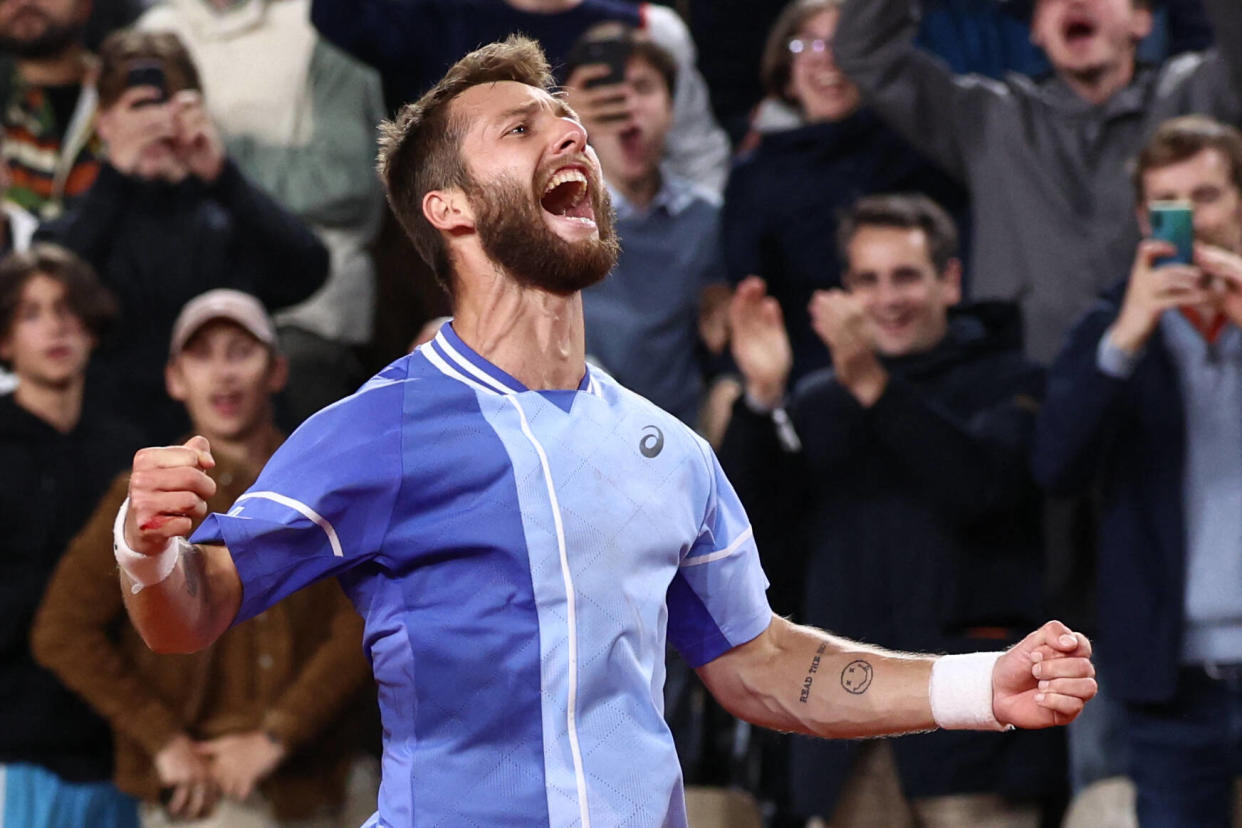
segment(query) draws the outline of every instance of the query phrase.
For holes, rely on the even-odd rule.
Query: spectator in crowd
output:
[[[618,21],[649,32],[651,39],[675,56],[678,68],[673,121],[667,144],[669,167],[680,175],[720,192],[724,185],[730,152],[728,139],[714,119],[705,82],[697,69],[695,45],[683,20],[668,6],[627,0],[402,0],[312,0],[312,20],[324,37],[380,70],[389,92],[398,104],[418,98],[459,58],[482,43],[502,40],[511,33],[522,33],[539,41],[560,80],[573,87],[586,83],[587,76],[569,77],[558,73],[568,59],[571,46],[595,24]],[[624,94],[618,84],[610,84],[593,90],[603,99]]]
[[[625,102],[618,112],[602,117],[588,105],[579,108],[577,99],[584,90],[571,90],[567,101],[581,116],[600,163],[617,215],[616,231],[622,242],[622,253],[608,280],[583,291],[587,352],[617,380],[694,427],[705,385],[699,332],[701,314],[725,306],[717,299],[725,287],[719,235],[719,195],[663,169],[678,66],[671,55],[640,32],[613,24],[606,24],[585,37],[596,42],[617,41],[628,53],[625,74]],[[566,70],[573,74],[581,68],[571,63]]]
[[[793,349],[792,381],[827,365],[829,356],[824,344],[812,329],[807,307],[813,292],[840,286],[839,257],[835,244],[837,215],[861,196],[875,192],[924,191],[959,215],[965,211],[965,194],[863,105],[858,88],[835,66],[835,35],[842,0],[795,0],[786,7],[769,33],[762,71],[767,96],[754,121],[762,136],[760,145],[733,170],[725,196],[723,233],[729,277],[735,284],[751,274],[760,274],[781,306]]]
[[[314,585],[225,634],[211,649],[187,657],[152,654],[129,622],[115,580],[111,537],[114,514],[126,497],[129,473],[117,477],[53,575],[31,636],[37,657],[111,723],[116,741],[116,785],[143,801],[142,823],[149,828],[212,816],[211,826],[279,826],[298,819],[297,826],[339,826],[350,757],[337,721],[346,702],[364,685],[369,672],[361,651],[362,621],[333,580]],[[277,351],[274,325],[257,299],[237,291],[216,289],[191,300],[174,323],[166,375],[168,394],[186,407],[195,432],[208,438],[217,462],[211,474],[218,487],[210,508],[227,508],[246,489],[283,438],[274,425],[272,398],[285,381],[286,364]]]
[[[12,181],[6,197],[42,219],[53,218],[90,188],[99,170],[99,141],[94,130],[97,101],[93,58],[87,50],[82,36],[91,5],[91,0],[13,0],[0,4],[0,50],[16,58],[8,73],[0,76],[0,123],[5,133],[4,156]]]
[[[0,260],[0,360],[20,378],[15,392],[0,397],[0,518],[5,540],[0,563],[0,794],[0,823],[6,826],[133,828],[137,821],[135,803],[111,786],[111,743],[107,724],[33,659],[28,641],[32,620],[46,584],[72,535],[81,527],[113,476],[126,465],[142,437],[96,406],[82,404],[86,369],[93,347],[114,313],[115,303],[86,263],[61,248],[40,244]]]
[[[38,225],[38,219],[15,203],[4,198],[9,188],[10,178],[7,165],[0,165],[0,257],[14,251],[24,251],[28,249]],[[16,387],[16,376],[0,364],[0,394],[11,392]],[[0,143],[4,137],[0,135]]]
[[[310,0],[163,0],[145,14],[138,25],[147,30],[171,30],[181,38],[198,69],[209,111],[234,162],[251,181],[316,230],[332,256],[329,281],[307,301],[276,316],[283,352],[290,363],[290,380],[285,399],[293,423],[355,390],[367,376],[353,350],[371,341],[376,300],[375,273],[370,251],[384,210],[383,193],[374,170],[376,126],[385,114],[379,76],[320,37],[309,21]]]
[[[178,310],[191,298],[213,287],[232,287],[253,293],[271,309],[302,301],[325,282],[329,254],[310,229],[251,184],[227,154],[204,104],[195,67],[176,35],[129,30],[112,35],[101,50],[99,131],[107,143],[107,160],[96,184],[78,207],[40,232],[62,242],[95,265],[105,283],[118,295],[125,321],[118,337],[102,350],[92,380],[114,410],[143,427],[148,439],[166,443],[186,428],[184,410],[165,395],[162,377],[169,333]],[[163,85],[129,85],[136,68],[149,75],[152,66]]]
[[[950,173],[966,183],[971,193],[974,219],[971,294],[978,298],[998,298],[1022,303],[1028,354],[1045,363],[1056,353],[1066,329],[1128,260],[1137,238],[1133,224],[1133,194],[1124,184],[1123,167],[1160,123],[1177,114],[1201,111],[1230,122],[1242,119],[1242,6],[1233,0],[1204,0],[1217,34],[1217,50],[1174,58],[1155,68],[1136,64],[1136,45],[1152,26],[1151,0],[1035,0],[1031,36],[1049,57],[1055,74],[1042,83],[1011,75],[1003,83],[954,74],[913,44],[918,18],[913,0],[846,0],[834,45],[836,60],[876,112]]]
[[[763,514],[775,503],[794,503],[786,531],[806,549],[804,620],[901,650],[972,651],[992,640],[1015,641],[1029,620],[1040,615],[1039,495],[1026,466],[1044,372],[1021,355],[1016,308],[1000,306],[953,308],[962,296],[953,222],[943,210],[922,195],[865,197],[844,217],[839,229],[846,288],[817,292],[811,306],[815,329],[832,350],[833,367],[808,376],[786,399],[793,358],[779,305],[756,276],[741,283],[730,307],[733,355],[745,378],[746,394],[737,404],[720,456],[750,513]],[[1041,812],[1035,801],[1063,786],[1063,759],[1056,735],[940,732],[897,742],[794,741],[790,769],[794,809],[841,826],[888,824],[1038,826]],[[878,799],[875,810],[857,807],[877,788],[903,794]]]
[[[1161,266],[1172,251],[1167,243],[1141,241],[1130,275],[1078,321],[1051,370],[1047,402],[1040,417],[1032,464],[1038,480],[1056,492],[1074,492],[1096,486],[1101,500],[1098,597],[1101,675],[1126,709],[1124,730],[1140,823],[1145,826],[1228,826],[1240,742],[1238,729],[1226,725],[1242,703],[1242,467],[1242,159],[1242,133],[1205,117],[1183,117],[1164,123],[1139,155],[1134,181],[1142,232],[1151,233],[1149,201],[1177,199],[1194,204],[1194,264]]]

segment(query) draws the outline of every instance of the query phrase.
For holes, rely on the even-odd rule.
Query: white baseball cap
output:
[[[232,289],[214,289],[198,296],[187,303],[182,309],[173,325],[170,348],[170,357],[176,357],[194,334],[208,322],[217,319],[226,319],[239,325],[265,345],[275,348],[277,340],[275,326],[261,303],[252,295]]]

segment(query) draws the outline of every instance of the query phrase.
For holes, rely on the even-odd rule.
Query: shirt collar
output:
[[[689,182],[670,173],[661,167],[661,186],[649,206],[644,210],[633,205],[610,183],[606,182],[618,220],[624,220],[644,217],[660,209],[672,216],[677,216],[689,207],[695,199],[694,188]]]
[[[445,322],[432,340],[419,348],[442,372],[487,392],[504,395],[521,393],[529,390],[524,384],[477,353],[456,334],[450,321]],[[577,390],[596,394],[598,387],[595,382],[589,365],[584,365],[584,373]]]

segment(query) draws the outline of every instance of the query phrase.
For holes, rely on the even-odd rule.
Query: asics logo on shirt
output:
[[[664,446],[664,437],[661,430],[657,427],[653,425],[644,427],[644,435],[640,441],[639,445],[640,451],[644,457],[653,458],[660,454]]]

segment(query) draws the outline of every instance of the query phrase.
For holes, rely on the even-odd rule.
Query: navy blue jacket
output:
[[[787,555],[804,558],[805,600],[800,620],[846,636],[901,650],[952,652],[999,649],[1041,621],[1040,496],[1027,467],[1036,409],[1043,390],[1043,370],[1022,357],[1014,306],[988,306],[954,313],[947,337],[928,353],[883,360],[891,379],[877,403],[865,410],[827,369],[808,376],[791,399],[788,410],[804,448],[796,454],[780,447],[771,420],[738,403],[719,456],[753,520],[765,568],[790,564],[769,559],[764,541],[783,530]],[[1046,732],[987,734],[953,731],[910,736],[892,743],[905,793],[912,797],[991,791],[1018,796],[1048,793],[1059,785],[1060,736]],[[858,742],[799,739],[794,746],[790,785],[799,813],[829,815],[858,748]],[[984,628],[998,631],[995,640],[981,636]],[[774,513],[788,524],[773,529]]]
[[[46,767],[64,779],[76,781],[102,781],[112,777],[112,729],[88,705],[33,659],[29,639],[32,622],[46,585],[70,541],[88,519],[116,473],[128,466],[142,436],[128,425],[97,408],[84,407],[80,423],[65,434],[17,404],[12,394],[0,396],[0,517],[0,669],[0,763],[34,763]]]
[[[1128,381],[1111,378],[1096,368],[1099,341],[1118,315],[1125,284],[1113,289],[1075,325],[1049,373],[1048,395],[1038,421],[1031,468],[1038,482],[1054,493],[1077,494],[1097,486],[1100,502],[1098,545],[1098,646],[1095,658],[1115,697],[1138,703],[1167,701],[1176,690],[1184,626],[1185,556],[1185,523],[1182,507],[1185,423],[1178,374],[1157,327]]]

